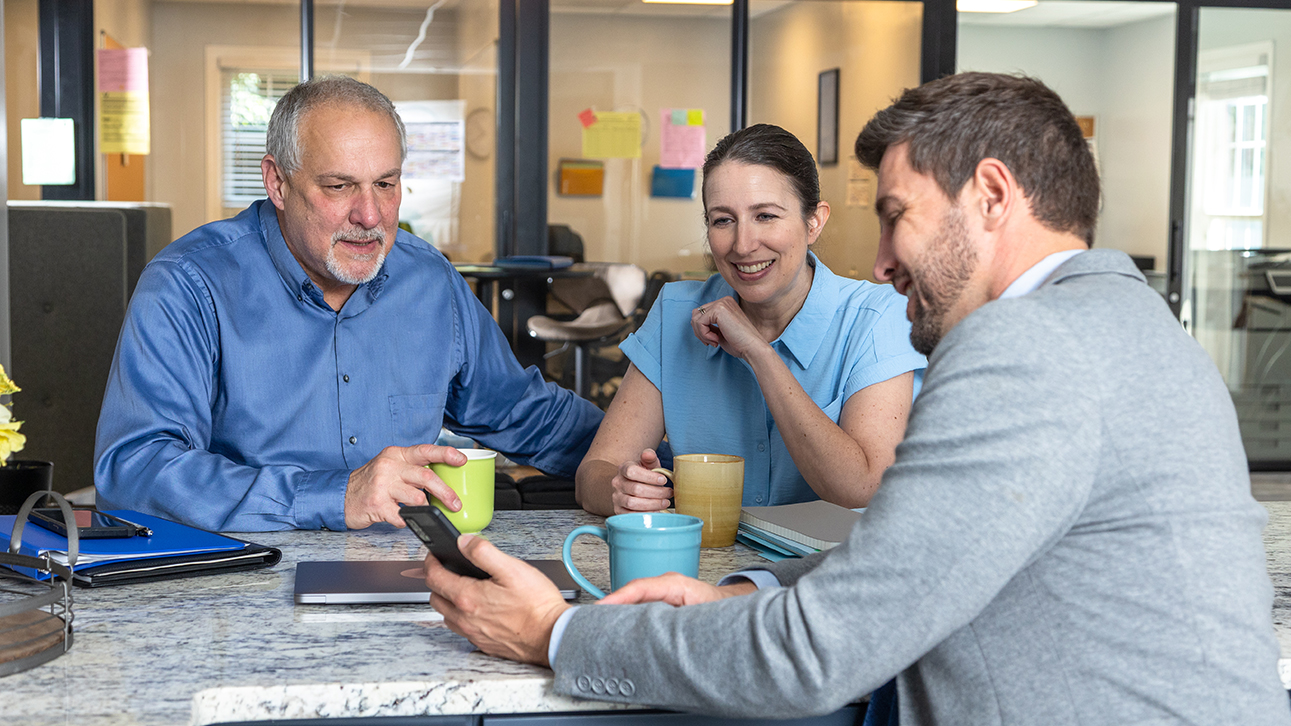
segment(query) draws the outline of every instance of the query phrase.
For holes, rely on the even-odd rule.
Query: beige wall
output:
[[[831,218],[813,250],[835,273],[870,279],[878,245],[879,229],[872,207],[873,175],[865,171],[870,195],[866,206],[847,206],[849,165],[853,144],[863,125],[906,87],[919,85],[921,12],[920,2],[798,2],[752,20],[750,31],[750,123],[774,123],[797,135],[815,156],[817,149],[817,89],[819,72],[840,68],[838,164],[819,168],[822,198],[831,204]]]
[[[224,4],[185,2],[154,2],[152,17],[152,52],[150,58],[152,113],[152,153],[148,159],[147,176],[148,200],[172,204],[172,230],[177,237],[206,222],[206,132],[205,49],[207,45],[281,46],[299,54],[298,7],[290,5]]]
[[[38,71],[38,0],[4,0],[3,5],[4,19],[5,91],[8,155],[7,164],[8,198],[15,200],[34,200],[40,198],[40,186],[22,185],[20,119],[40,117]]]
[[[707,149],[729,131],[729,21],[694,18],[554,14],[551,23],[548,163],[552,176],[548,186],[548,222],[569,225],[584,238],[586,259],[633,262],[648,270],[665,269],[676,271],[703,269],[704,231],[701,201],[649,197],[651,173],[660,156],[660,108],[703,108],[706,113]],[[605,159],[605,185],[602,197],[558,197],[555,175],[560,158],[580,158],[582,130],[577,114],[587,108],[604,111],[641,109],[650,121],[640,159]]]

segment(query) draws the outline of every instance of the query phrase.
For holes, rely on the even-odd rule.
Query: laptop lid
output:
[[[362,604],[429,603],[430,591],[425,585],[422,560],[401,560],[397,561],[311,561],[297,563],[294,601],[299,604]],[[560,560],[526,560],[555,583],[566,600],[574,599],[580,592]]]

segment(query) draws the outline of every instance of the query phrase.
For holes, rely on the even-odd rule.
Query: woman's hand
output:
[[[697,308],[692,313],[692,329],[699,340],[706,345],[719,346],[729,354],[747,361],[752,351],[770,347],[745,314],[733,297],[727,296]]]
[[[651,470],[661,465],[656,452],[651,449],[645,449],[640,455],[638,463],[624,462],[611,482],[613,489],[612,500],[615,514],[638,512],[654,512],[666,509],[672,496],[672,490],[666,477]]]

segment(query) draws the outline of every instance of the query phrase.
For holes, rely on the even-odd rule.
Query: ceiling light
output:
[[[962,12],[985,13],[1011,13],[1038,5],[1037,0],[957,0],[957,11]]]
[[[733,4],[733,0],[641,0],[646,3],[669,4],[715,5],[729,5]]]

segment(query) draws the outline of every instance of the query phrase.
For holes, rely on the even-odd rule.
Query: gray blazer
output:
[[[699,606],[675,608],[666,605],[582,607],[571,617],[553,665],[559,693],[642,703],[729,716],[787,716],[827,713],[856,700],[898,673],[901,724],[1290,724],[1291,709],[1276,672],[1279,649],[1270,623],[1272,592],[1260,535],[1267,515],[1250,495],[1246,462],[1231,399],[1212,362],[1120,251],[1095,250],[1072,257],[1031,295],[988,303],[957,325],[935,349],[903,443],[863,519],[843,544],[827,553],[769,567],[786,586]]]

